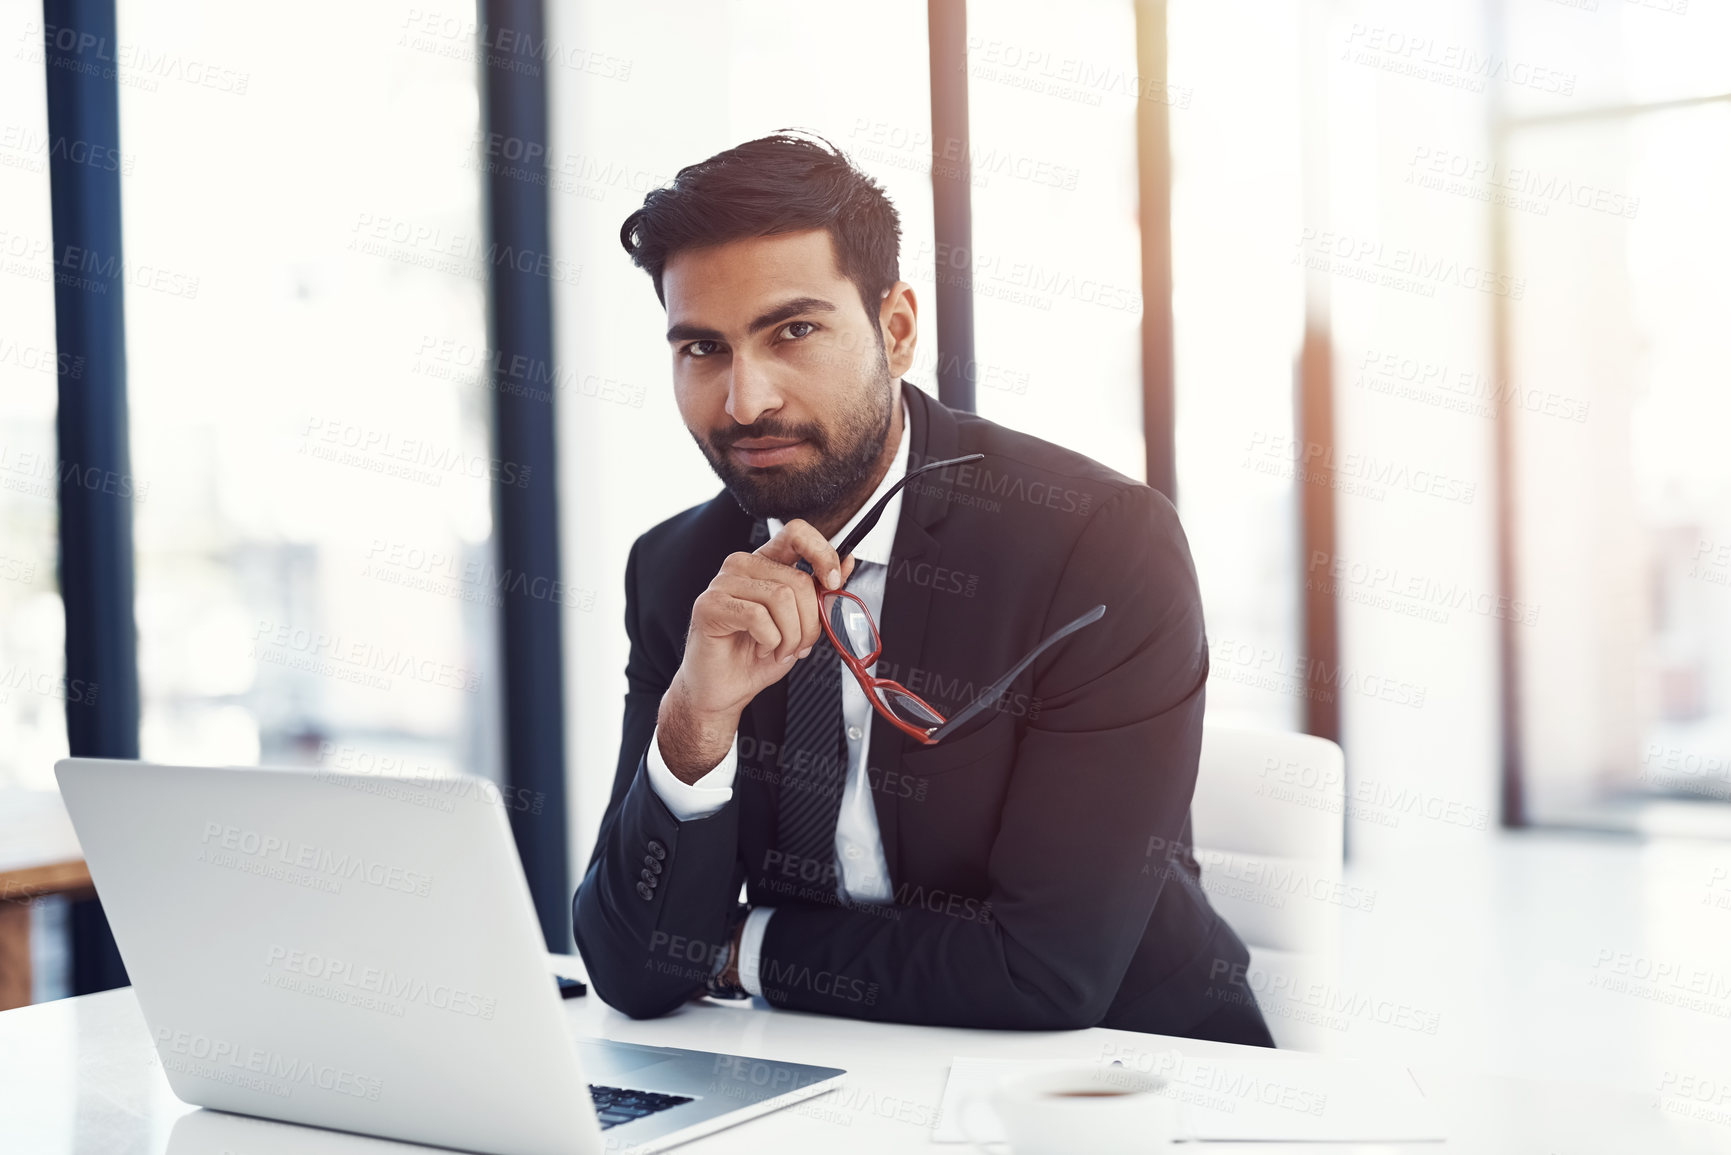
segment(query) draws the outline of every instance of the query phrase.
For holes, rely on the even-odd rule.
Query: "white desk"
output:
[[[1443,1028],[1434,1036],[1384,1030],[1362,1022],[1342,1034],[1342,1054],[1409,1063],[1450,1127],[1450,1143],[1412,1146],[1416,1152],[1603,1153],[1731,1151],[1731,1102],[1696,1105],[1659,1089],[1663,1071],[1720,1081],[1731,1075],[1731,1019],[1592,985],[1599,951],[1610,948],[1719,965],[1706,942],[1731,950],[1731,911],[1702,901],[1701,887],[1728,852],[1706,844],[1667,846],[1527,836],[1497,838],[1475,850],[1447,847],[1411,855],[1398,870],[1353,878],[1379,890],[1376,912],[1348,925],[1349,980],[1439,1011]],[[955,1055],[1098,1058],[1106,1045],[1177,1049],[1202,1058],[1255,1050],[1106,1030],[1035,1034],[909,1027],[738,1006],[694,1004],[664,1019],[635,1023],[591,996],[564,1003],[576,1032],[609,1038],[838,1066],[850,1070],[842,1089],[684,1147],[691,1152],[821,1152],[825,1155],[922,1149],[965,1155],[969,1147],[929,1143],[950,1060]],[[159,1155],[387,1152],[419,1149],[223,1116],[228,1133],[196,1143],[179,1119],[191,1111],[168,1090],[131,991],[125,990],[0,1013],[0,1151],[8,1155]],[[1206,1154],[1269,1153],[1270,1145],[1207,1145]],[[1306,1144],[1303,1152],[1396,1150]]]
[[[895,1026],[702,1003],[662,1020],[633,1022],[590,997],[565,1003],[578,1030],[615,1039],[844,1066],[850,1071],[841,1089],[683,1147],[694,1154],[822,1151],[826,1155],[926,1149],[964,1155],[970,1148],[929,1142],[952,1054],[1098,1058],[1104,1045],[1179,1046],[1187,1055],[1224,1056],[1256,1049],[1101,1030],[1055,1033],[1008,1033]],[[0,1150],[19,1155],[217,1155],[340,1155],[434,1150],[226,1116],[202,1121],[210,1127],[202,1133],[179,1118],[195,1110],[172,1097],[130,989],[9,1012],[0,1019]],[[1337,1151],[1490,1152],[1669,1152],[1722,1150],[1731,1130],[1664,1119],[1638,1096],[1420,1068],[1418,1078],[1450,1122],[1450,1143],[1376,1148],[1305,1144],[1296,1147],[1314,1155]],[[1208,1153],[1268,1153],[1270,1144],[1208,1144]]]

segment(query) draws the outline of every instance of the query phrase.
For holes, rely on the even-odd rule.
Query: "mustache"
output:
[[[724,451],[740,440],[759,438],[781,438],[807,440],[820,450],[827,448],[827,440],[821,427],[812,423],[791,423],[772,418],[761,418],[749,425],[735,425],[719,430],[712,430],[709,435],[709,443],[717,451]]]

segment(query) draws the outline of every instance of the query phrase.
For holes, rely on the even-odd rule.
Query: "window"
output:
[[[58,450],[56,433],[59,357],[56,341],[47,117],[40,7],[13,5],[0,10],[0,49],[12,60],[0,74],[0,202],[6,209],[0,220],[0,536],[0,789],[54,790],[53,763],[67,754],[66,697],[101,691],[65,680],[65,620],[58,579]],[[43,1000],[67,994],[66,906],[58,897],[31,905],[34,999]],[[76,380],[82,366],[68,364],[68,375]]]
[[[1296,5],[1180,0],[1169,8],[1176,431],[1179,506],[1197,567],[1211,647],[1207,707],[1212,720],[1303,730],[1305,681],[1291,674],[1301,660],[1297,506],[1292,466],[1294,376],[1304,310],[1301,269],[1290,261],[1294,238],[1300,234],[1300,107],[1289,95],[1300,90]]]
[[[217,3],[120,9],[120,106],[128,168],[123,184],[128,356],[132,430],[143,757],[197,763],[307,764],[359,772],[460,770],[498,777],[496,620],[502,593],[491,557],[491,485],[512,483],[512,465],[489,458],[485,298],[473,6],[363,9],[327,1],[291,19]]]
[[[1507,302],[1512,406],[1515,568],[1523,614],[1516,624],[1524,785],[1532,821],[1654,831],[1731,832],[1731,812],[1709,803],[1731,801],[1731,458],[1723,441],[1731,422],[1725,366],[1731,363],[1731,291],[1722,274],[1731,250],[1731,74],[1722,51],[1731,17],[1722,7],[1658,4],[1616,5],[1561,25],[1555,13],[1515,21],[1514,52],[1546,41],[1596,56],[1591,107],[1571,117],[1545,117],[1518,106],[1508,125],[1501,207],[1513,261],[1532,272],[1532,289],[1520,302]]]
[[[1511,138],[1508,171],[1524,173],[1508,212],[1513,250],[1536,273],[1534,293],[1512,309],[1513,378],[1516,384],[1517,568],[1526,613],[1520,631],[1529,805],[1537,821],[1665,821],[1655,798],[1731,800],[1731,457],[1723,443],[1731,416],[1724,366],[1731,363],[1731,291],[1720,272],[1731,251],[1731,98],[1723,102],[1516,131]]]
[[[0,218],[0,523],[5,529],[0,551],[0,787],[54,789],[53,762],[67,753],[64,664],[64,619],[57,575],[58,461],[55,423],[58,379],[49,188],[49,155],[40,10],[14,4],[0,11],[0,48],[15,60],[0,75],[0,197],[6,211]],[[71,365],[67,373],[76,379],[80,366]]]
[[[972,216],[977,411],[983,416],[1082,452],[1138,480],[1145,473],[1141,418],[1140,326],[1142,305],[1137,198],[1136,118],[1138,93],[1133,9],[1125,0],[1092,0],[1073,6],[1064,21],[1053,21],[1047,6],[1028,0],[968,5],[968,98],[973,165]],[[903,260],[919,269],[948,266],[947,254],[919,253],[907,246]]]

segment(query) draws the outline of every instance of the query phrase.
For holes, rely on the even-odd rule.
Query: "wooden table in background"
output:
[[[36,900],[53,894],[82,899],[94,893],[79,843],[57,792],[0,788],[0,1011],[28,1005],[32,997],[31,910]]]

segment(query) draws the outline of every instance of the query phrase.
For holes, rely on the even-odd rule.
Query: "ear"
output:
[[[917,301],[912,286],[903,280],[883,292],[879,310],[879,327],[891,376],[899,379],[912,368],[917,340]]]

